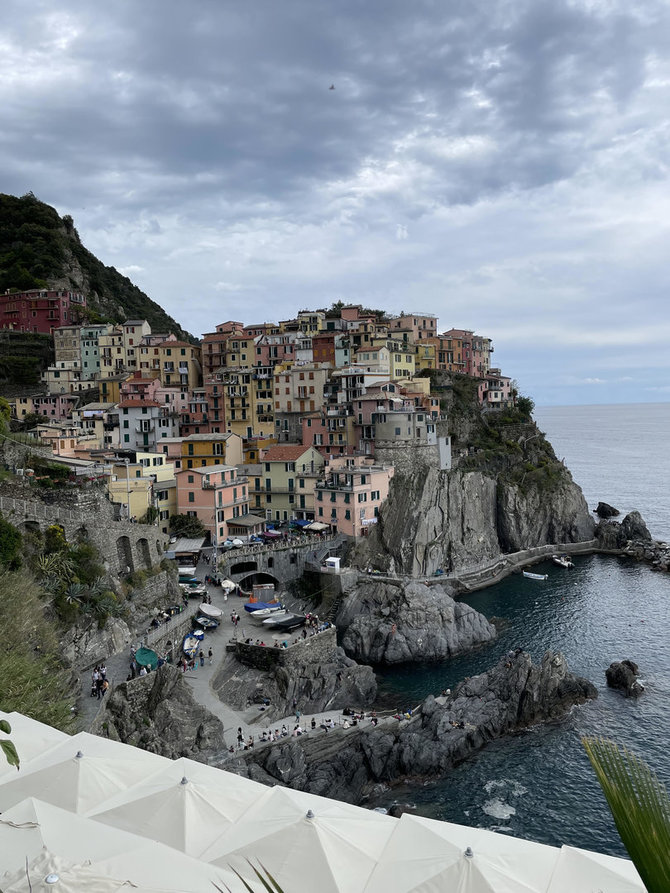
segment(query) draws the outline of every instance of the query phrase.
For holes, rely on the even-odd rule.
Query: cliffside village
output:
[[[13,418],[30,422],[36,435],[60,463],[68,464],[75,480],[95,478],[106,486],[110,500],[119,505],[120,517],[156,523],[167,534],[173,514],[197,515],[216,546],[231,538],[248,539],[279,523],[290,522],[316,530],[334,529],[351,538],[365,536],[376,521],[393,475],[392,453],[407,446],[437,444],[440,422],[445,421],[438,397],[431,393],[429,370],[455,372],[476,378],[481,407],[499,409],[514,403],[512,381],[491,365],[492,340],[467,330],[453,328],[438,335],[435,315],[406,313],[389,318],[353,305],[299,312],[294,319],[248,325],[235,321],[223,322],[194,345],[167,333],[154,333],[146,319],[129,319],[121,324],[86,324],[86,297],[74,292],[37,290],[0,297],[0,328],[53,335],[56,361],[42,374],[43,391],[12,402]]]

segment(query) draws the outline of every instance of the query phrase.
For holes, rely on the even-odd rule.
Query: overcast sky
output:
[[[670,313],[668,309],[670,250],[670,8],[665,0],[366,0],[114,0],[105,4],[67,0],[4,0],[0,37],[0,190],[19,195],[31,190],[62,213],[71,213],[85,246],[125,273],[188,329],[198,335],[228,318],[249,322],[283,319],[339,299],[394,311],[423,311],[438,314],[440,330],[465,326],[493,338],[495,362],[540,404],[670,401]]]

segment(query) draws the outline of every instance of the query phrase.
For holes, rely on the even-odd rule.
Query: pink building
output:
[[[317,482],[315,519],[335,527],[340,532],[355,539],[366,536],[371,526],[377,523],[380,508],[388,495],[390,482],[395,470],[392,466],[373,465],[372,460],[362,457],[338,457],[328,462],[325,471],[325,481]]]
[[[0,328],[23,332],[53,334],[55,328],[81,322],[87,299],[81,293],[63,290],[34,289],[27,291],[0,295]]]
[[[485,379],[478,387],[478,396],[480,404],[483,408],[498,409],[511,407],[514,403],[511,393],[512,389],[512,380],[508,377],[502,375],[500,369],[495,368],[490,370]]]
[[[158,378],[144,377],[140,371],[136,371],[120,385],[121,400],[128,399],[154,401],[158,402],[156,399],[156,393],[162,384]]]
[[[208,531],[213,544],[222,543],[229,535],[229,525],[239,518],[249,514],[248,477],[238,477],[236,466],[215,465],[200,468],[183,469],[175,473],[177,484],[177,505],[179,513],[197,516]]]

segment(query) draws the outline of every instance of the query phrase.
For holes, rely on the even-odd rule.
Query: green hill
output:
[[[113,267],[106,266],[82,245],[72,218],[68,216],[61,217],[54,208],[38,200],[31,192],[21,198],[0,193],[0,293],[42,287],[63,288],[81,291],[86,295],[91,321],[121,322],[129,318],[147,319],[154,332],[172,331],[179,337],[194,340],[178,323],[127,278]]]

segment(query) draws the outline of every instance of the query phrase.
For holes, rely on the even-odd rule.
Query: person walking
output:
[[[212,665],[213,656],[213,652],[211,647],[210,646],[208,653],[209,664]]]
[[[203,651],[201,650],[199,654],[200,667],[204,667],[205,661],[205,656]]]
[[[238,749],[242,748],[242,747],[244,743],[244,738],[243,734],[242,729],[241,727],[238,727],[237,737]]]

